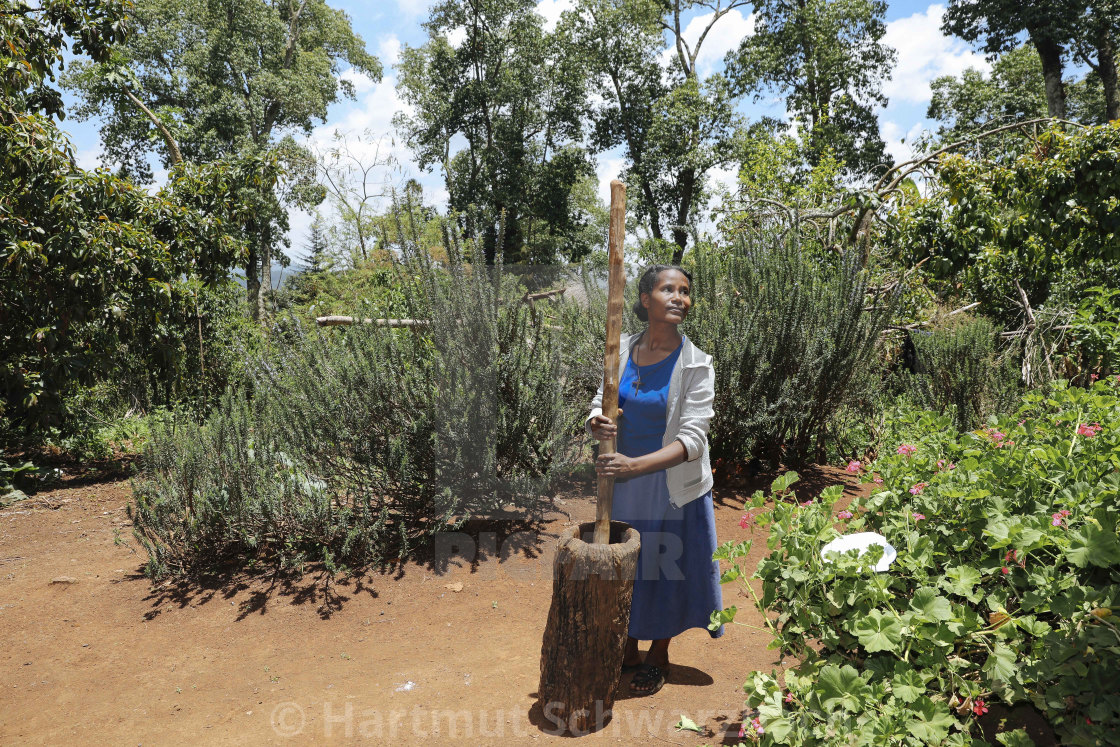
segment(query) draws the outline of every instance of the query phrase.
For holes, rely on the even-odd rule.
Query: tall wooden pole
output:
[[[625,231],[625,211],[626,187],[620,180],[612,180],[611,185],[611,200],[608,245],[608,297],[604,367],[602,411],[606,417],[617,423],[621,324],[623,311],[623,297],[625,282],[623,267],[623,247]],[[598,480],[596,520],[593,541],[600,544],[609,544],[614,482],[614,477],[599,476]],[[616,452],[616,439],[610,438],[600,442],[599,454],[611,454]]]

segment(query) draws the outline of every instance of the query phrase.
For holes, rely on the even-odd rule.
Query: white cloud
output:
[[[540,0],[536,7],[536,12],[544,17],[544,30],[549,33],[554,30],[563,12],[572,8],[573,4],[572,0]]]
[[[367,77],[350,69],[341,75],[353,81],[357,90],[357,97],[342,114],[326,124],[316,127],[306,141],[311,149],[323,152],[339,145],[336,133],[343,135],[352,154],[363,164],[392,159],[396,166],[376,169],[370,176],[372,188],[379,188],[384,183],[398,187],[408,178],[416,178],[424,189],[425,201],[441,209],[445,208],[448,199],[441,172],[425,173],[415,167],[410,149],[396,136],[392,120],[398,112],[411,113],[411,108],[397,95],[395,75],[386,74],[380,82],[375,83]],[[289,238],[292,244],[287,254],[295,259],[303,256],[313,216],[306,211],[290,210],[289,215]],[[393,37],[381,43],[382,53],[397,40]],[[318,208],[324,212],[329,211],[329,205],[325,203]]]
[[[599,185],[598,194],[601,201],[606,205],[610,206],[610,184],[612,180],[621,178],[623,171],[626,167],[626,159],[606,153],[607,157],[600,159],[596,169]]]
[[[401,15],[408,19],[413,19],[426,14],[433,0],[396,0],[397,7]]]
[[[898,62],[891,80],[884,85],[884,92],[892,102],[924,103],[929,101],[931,94],[929,83],[937,77],[945,75],[960,75],[966,68],[973,67],[985,72],[989,71],[991,66],[984,58],[971,50],[964,41],[942,35],[941,26],[945,6],[933,3],[925,11],[888,23],[883,42],[898,51]]]
[[[713,191],[718,191],[724,188],[734,194],[738,188],[738,180],[739,170],[738,166],[733,166],[729,168],[714,168],[708,171],[708,176],[712,183]]]
[[[400,39],[394,34],[389,34],[381,39],[379,43],[377,56],[382,65],[387,68],[396,64],[400,60],[401,43]]]
[[[922,133],[925,125],[921,122],[915,123],[904,133],[899,125],[892,120],[886,120],[881,123],[880,132],[888,153],[898,164],[912,159],[915,155],[913,144],[916,138]]]
[[[705,38],[696,62],[698,73],[703,78],[723,68],[723,59],[728,52],[737,49],[742,39],[754,33],[755,17],[753,13],[744,18],[740,11],[736,9],[719,19]],[[691,18],[682,33],[689,50],[695,51],[695,46],[701,35],[714,16],[714,11]],[[670,44],[662,54],[660,59],[662,66],[668,68],[679,66],[674,36],[667,32],[666,37]]]
[[[75,154],[75,159],[78,166],[82,169],[91,171],[96,169],[103,165],[100,146],[95,146],[78,150]]]
[[[467,34],[467,30],[464,26],[459,26],[447,32],[446,37],[449,43],[452,47],[457,48],[465,41]]]

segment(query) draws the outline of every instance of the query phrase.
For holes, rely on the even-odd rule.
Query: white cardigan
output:
[[[671,375],[668,395],[665,432],[663,438],[663,448],[678,439],[686,449],[687,461],[666,470],[667,483],[671,504],[678,508],[707,493],[712,487],[714,481],[710,465],[707,437],[710,421],[714,414],[714,373],[711,357],[697,348],[685,336],[682,349]],[[630,347],[640,337],[639,333],[620,340],[619,379],[627,364]],[[602,383],[592,401],[585,427],[590,434],[590,419],[602,413]]]

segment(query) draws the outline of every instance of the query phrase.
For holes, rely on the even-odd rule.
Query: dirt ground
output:
[[[314,574],[292,581],[239,575],[204,585],[169,583],[154,587],[142,572],[146,556],[133,540],[125,509],[132,494],[127,480],[71,481],[0,512],[0,744],[306,744],[366,742],[378,744],[544,744],[561,740],[535,705],[542,637],[551,597],[552,554],[558,534],[570,524],[594,518],[593,485],[577,486],[563,495],[545,521],[535,525],[495,522],[475,528],[456,562],[443,567],[421,562],[335,585]],[[653,697],[630,698],[623,676],[611,723],[582,742],[634,744],[735,744],[743,710],[743,683],[751,671],[779,667],[765,633],[733,624],[719,640],[693,629],[675,640],[669,653],[674,665],[667,685]],[[719,541],[750,536],[738,526],[744,496],[773,479],[770,473],[751,484],[716,488],[716,518]],[[852,495],[859,489],[842,470],[825,467],[804,471],[799,496],[815,496],[826,484],[844,482]],[[724,605],[737,604],[742,623],[762,624],[750,601],[731,584],[724,587]],[[702,735],[673,728],[683,714],[705,729]],[[758,536],[750,567],[765,546]]]

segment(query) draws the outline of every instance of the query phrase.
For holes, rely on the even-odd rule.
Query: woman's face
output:
[[[678,324],[684,321],[691,306],[690,285],[688,278],[678,270],[665,270],[659,273],[651,292],[641,294],[642,305],[647,309],[650,322],[657,321]]]

